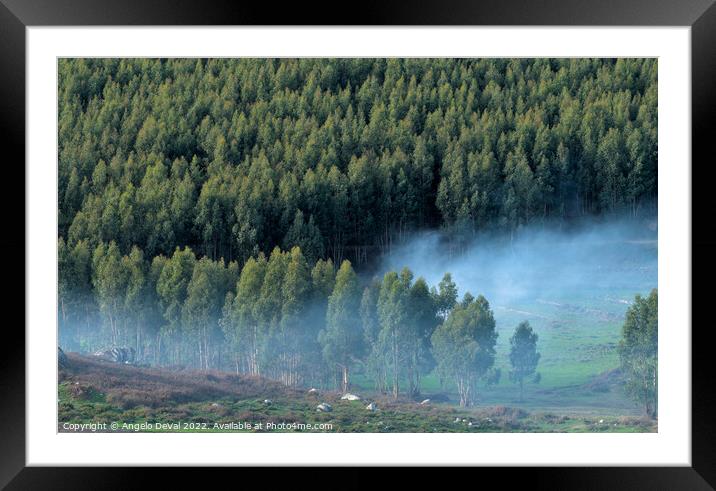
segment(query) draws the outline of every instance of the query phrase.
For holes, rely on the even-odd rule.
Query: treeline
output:
[[[624,378],[626,392],[633,399],[642,405],[645,414],[653,418],[658,417],[658,291],[654,288],[647,297],[636,295],[634,302],[627,311],[625,320],[622,330],[622,337],[618,346],[621,368]]]
[[[203,369],[220,369],[275,378],[290,386],[311,385],[338,387],[348,391],[351,375],[355,369],[374,381],[376,389],[398,395],[418,396],[422,377],[436,369],[442,379],[457,385],[463,405],[471,402],[479,380],[496,381],[493,368],[497,336],[494,317],[487,299],[466,293],[461,301],[449,273],[438,285],[430,288],[423,278],[415,279],[408,268],[363,283],[346,259],[337,270],[330,259],[309,263],[298,246],[286,252],[276,247],[268,258],[261,252],[239,268],[237,263],[196,257],[190,248],[176,249],[170,257],[158,256],[150,262],[144,260],[142,251],[136,247],[123,256],[115,243],[98,245],[92,252],[84,240],[72,247],[59,240],[60,288],[60,343],[67,347],[89,351],[109,345],[133,346],[140,362],[164,365],[180,365]]]
[[[59,64],[59,234],[71,249],[115,243],[121,255],[129,255],[136,245],[147,258],[172,255],[176,247],[188,248],[209,259],[244,262],[262,251],[299,246],[309,262],[330,258],[337,265],[346,257],[357,267],[388,250],[411,230],[444,227],[455,240],[492,227],[512,232],[526,223],[608,212],[651,213],[657,190],[657,59],[60,59]]]

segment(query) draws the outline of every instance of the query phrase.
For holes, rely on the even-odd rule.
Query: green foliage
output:
[[[458,303],[457,288],[449,274],[433,289],[407,269],[366,285],[353,270],[364,271],[417,230],[441,228],[457,243],[485,230],[515,230],[528,223],[593,214],[626,211],[634,215],[651,211],[657,192],[657,62],[645,59],[65,59],[59,61],[58,290],[61,340],[89,350],[112,344],[134,344],[141,360],[211,369],[230,366],[238,372],[269,376],[290,384],[331,385],[337,364],[344,366],[344,389],[348,384],[348,369],[369,374],[379,389],[417,396],[422,377],[434,368],[461,386],[465,405],[472,401],[477,379],[494,380],[494,320],[485,298],[467,295]],[[621,352],[625,367],[637,374],[651,367],[641,343],[626,337]],[[636,375],[628,385],[632,393],[639,392]]]
[[[206,369],[215,366],[218,355],[214,349],[215,343],[220,337],[220,321],[223,307],[227,293],[236,280],[231,270],[226,268],[222,260],[214,262],[205,257],[197,261],[194,266],[191,278],[187,286],[186,297],[182,311],[182,325],[185,338],[195,341],[198,345],[198,351],[199,367]]]
[[[483,296],[473,297],[466,294],[462,302],[451,311],[444,323],[437,328],[432,336],[433,353],[438,364],[438,370],[446,378],[452,379],[457,385],[461,406],[470,406],[474,401],[478,380],[488,374],[494,363],[497,337],[494,317],[488,302]]]
[[[306,258],[309,263],[315,262],[318,259],[323,257],[324,253],[322,238],[320,231],[314,222],[313,216],[309,217],[308,222],[304,221],[303,213],[297,209],[294,221],[284,238],[283,247],[289,249],[296,246],[305,252]]]
[[[619,354],[627,392],[633,399],[643,405],[645,413],[649,416],[656,417],[658,413],[658,294],[655,288],[646,298],[636,294],[634,302],[628,309],[622,331],[622,338],[619,344]]]
[[[110,335],[113,345],[118,343],[120,335],[120,317],[124,311],[124,303],[129,279],[127,270],[123,267],[122,258],[116,243],[112,242],[107,246],[99,245],[95,250],[93,256],[93,283],[101,313],[102,313],[110,330]]]
[[[361,293],[359,282],[350,262],[346,260],[341,265],[336,275],[335,286],[328,300],[328,305],[326,317],[326,327],[319,335],[319,341],[322,345],[324,358],[331,365],[338,366],[342,373],[342,387],[344,392],[348,390],[349,384],[349,367],[353,360],[359,358],[362,354],[363,348],[362,343],[363,339],[360,322],[359,312]]]
[[[177,248],[171,258],[167,259],[162,268],[156,286],[164,318],[166,322],[166,332],[175,333],[180,327],[182,309],[187,297],[187,289],[192,278],[196,259],[194,254],[189,248],[181,249]]]
[[[538,336],[533,330],[528,321],[523,321],[516,327],[514,332],[510,339],[510,352],[509,357],[512,368],[510,375],[510,379],[514,382],[520,384],[520,401],[523,397],[523,386],[525,378],[534,374],[541,355],[537,351],[537,346]]]
[[[85,239],[91,248],[114,241],[125,255],[134,244],[149,258],[187,247],[211,258],[244,261],[262,251],[300,246],[309,263],[328,255],[337,265],[346,255],[357,267],[368,261],[367,251],[399,241],[410,230],[439,226],[453,230],[456,240],[483,229],[501,227],[511,230],[530,222],[576,215],[622,211],[639,214],[656,199],[657,155],[657,62],[652,59],[150,59],[64,59],[59,61],[59,234],[71,247]]]
[[[412,275],[406,268],[400,276],[394,272],[389,272],[384,276],[377,302],[377,310],[381,328],[376,342],[373,348],[376,358],[380,359],[387,374],[392,373],[392,391],[394,399],[398,397],[400,390],[400,382],[401,368],[405,361],[406,354],[404,348],[408,343],[408,328],[407,323],[409,318],[408,305],[410,282]]]
[[[267,261],[262,253],[256,258],[249,258],[243,267],[236,288],[236,294],[232,297],[230,292],[224,308],[223,330],[226,337],[230,342],[235,360],[236,370],[256,375],[260,374],[260,360],[259,355],[263,339],[260,322],[261,318],[260,313],[261,291],[266,271]]]
[[[444,320],[456,304],[458,296],[458,291],[457,286],[453,280],[450,273],[446,273],[438,285],[438,290],[432,292],[435,304],[438,314]]]

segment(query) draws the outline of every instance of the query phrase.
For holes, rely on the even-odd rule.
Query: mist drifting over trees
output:
[[[59,59],[59,342],[73,350],[90,351],[110,345],[133,345],[141,362],[229,370],[274,378],[290,386],[313,384],[348,389],[355,372],[367,377],[379,391],[417,396],[423,378],[434,371],[459,388],[461,404],[471,404],[479,383],[495,377],[495,343],[508,343],[496,331],[495,308],[524,297],[548,299],[573,288],[609,286],[638,279],[650,288],[655,285],[656,257],[654,220],[657,194],[657,61],[646,59],[190,59]]]
[[[431,283],[437,283],[446,271],[450,272],[462,291],[482,292],[495,304],[507,304],[527,299],[565,298],[585,289],[606,292],[628,287],[647,294],[657,282],[658,264],[657,229],[656,219],[638,221],[622,217],[599,220],[584,220],[567,228],[557,223],[522,228],[517,234],[483,234],[458,247],[451,247],[451,240],[442,233],[433,231],[416,234],[382,260],[381,270],[389,270],[410,264],[416,273]]]

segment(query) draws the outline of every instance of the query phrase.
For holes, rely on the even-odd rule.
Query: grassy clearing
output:
[[[543,293],[540,297],[493,305],[499,337],[495,365],[503,373],[499,385],[479,388],[478,405],[501,405],[520,408],[530,412],[543,412],[561,415],[626,416],[641,416],[642,408],[626,397],[617,380],[605,380],[619,365],[617,349],[625,312],[636,293],[649,293],[648,281],[641,285],[632,278],[635,287],[615,288],[610,285],[605,288],[596,287],[567,295],[564,291]],[[509,381],[509,339],[515,327],[523,320],[528,320],[539,336],[538,349],[541,355],[538,371],[541,375],[540,384],[526,383],[524,400],[520,401],[518,387]],[[436,375],[429,375],[423,379],[422,390],[426,397],[436,393],[446,394],[452,402],[458,400],[456,392],[449,384],[442,388]],[[360,390],[369,390],[374,386],[370,380],[358,374],[352,380]]]

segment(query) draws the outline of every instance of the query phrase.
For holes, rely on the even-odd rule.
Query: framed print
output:
[[[52,487],[51,474],[90,488],[121,470],[73,474],[49,466],[529,466],[534,479],[557,477],[565,488],[588,479],[603,486],[710,488],[715,481],[708,332],[692,307],[709,290],[692,282],[692,261],[701,258],[693,278],[709,278],[713,228],[694,191],[707,184],[706,137],[713,101],[716,8],[709,2],[649,4],[629,2],[608,9],[557,0],[549,9],[517,3],[362,9],[350,21],[250,8],[239,13],[227,3],[208,8],[189,2],[167,6],[70,1],[51,6],[3,0],[3,117],[7,143],[26,167],[10,166],[26,184],[26,200],[6,194],[8,214],[7,258],[25,254],[25,329],[4,358],[2,482],[12,488]],[[26,203],[24,243],[19,232],[18,202]]]

